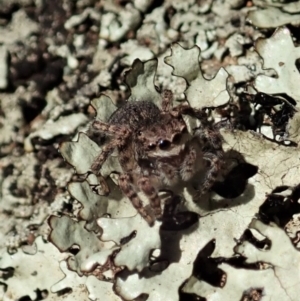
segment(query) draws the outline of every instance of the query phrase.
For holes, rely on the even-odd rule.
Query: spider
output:
[[[158,219],[162,218],[161,202],[158,192],[162,190],[170,190],[181,182],[189,181],[200,171],[205,169],[205,175],[198,188],[195,199],[206,193],[213,185],[222,166],[223,157],[222,140],[218,131],[209,126],[206,120],[206,114],[201,110],[197,110],[184,103],[173,108],[173,93],[169,90],[165,90],[162,94],[162,100],[161,109],[152,102],[143,100],[139,101],[131,101],[126,103],[112,114],[107,123],[97,120],[92,123],[92,130],[110,137],[104,144],[102,150],[92,164],[91,171],[99,176],[100,168],[114,149],[118,149],[118,158],[123,171],[119,178],[119,186],[122,191],[130,200],[141,216],[151,225]],[[201,120],[201,126],[194,129],[192,134],[188,132],[187,127],[182,115],[188,115]],[[137,193],[141,191],[149,199],[150,207],[150,214],[145,208]]]

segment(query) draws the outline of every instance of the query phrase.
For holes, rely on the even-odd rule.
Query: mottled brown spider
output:
[[[173,108],[173,96],[170,90],[165,90],[162,95],[162,108],[160,109],[153,103],[149,101],[134,101],[128,102],[114,112],[107,123],[95,120],[92,125],[93,131],[102,133],[110,137],[103,147],[101,152],[95,160],[91,167],[93,173],[98,174],[102,165],[113,151],[117,148],[119,161],[123,171],[119,178],[119,185],[121,190],[131,201],[133,205],[145,220],[151,225],[158,219],[162,217],[162,212],[160,198],[158,194],[159,190],[171,190],[176,185],[192,179],[198,172],[205,171],[205,176],[199,184],[195,200],[208,191],[214,183],[222,166],[223,153],[221,136],[218,132],[208,125],[205,113],[201,110],[196,110],[184,103]],[[188,115],[201,120],[201,127],[195,128],[192,134],[188,132],[187,127],[182,115]],[[137,193],[142,191],[149,199],[152,211],[150,215],[145,209]]]

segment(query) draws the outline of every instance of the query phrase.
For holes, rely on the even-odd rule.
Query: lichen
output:
[[[116,1],[61,1],[4,0],[0,8],[0,59],[1,63],[0,128],[0,299],[12,301],[28,298],[32,300],[97,300],[120,301],[124,299],[175,301],[190,299],[223,300],[297,300],[299,276],[299,246],[299,98],[299,58],[297,30],[300,7],[298,2],[265,0],[197,1]],[[181,101],[206,112],[210,125],[221,129],[225,164],[212,190],[196,204],[191,197],[196,192],[192,183],[174,188],[173,193],[182,200],[176,208],[178,214],[192,212],[196,218],[188,229],[171,230],[158,220],[152,228],[144,221],[118,187],[118,174],[122,172],[116,150],[101,167],[101,176],[97,177],[90,172],[91,164],[102,149],[102,137],[93,132],[91,124],[93,118],[107,122],[112,113],[127,101],[150,100],[160,106],[163,89],[171,89],[174,94],[174,107]],[[200,125],[199,121],[185,116],[189,131]],[[285,23],[290,26],[277,28],[272,35],[272,29]],[[160,192],[163,205],[166,193]],[[109,191],[105,193],[104,180]],[[147,199],[140,193],[143,203]]]

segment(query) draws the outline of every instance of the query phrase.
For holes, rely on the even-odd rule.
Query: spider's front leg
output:
[[[150,226],[152,226],[154,222],[153,218],[147,213],[138,195],[133,186],[132,177],[128,174],[121,174],[119,178],[119,186],[123,193],[129,198],[131,202],[134,207],[143,218],[147,221]]]
[[[107,135],[109,135],[121,137],[127,137],[129,133],[129,131],[127,127],[123,125],[117,125],[103,122],[99,120],[95,120],[92,125],[93,129],[94,129],[98,131]]]
[[[142,192],[146,193],[144,194],[149,198],[151,209],[152,207],[156,219],[160,219],[162,216],[161,204],[160,197],[159,197],[157,189],[152,185],[150,180],[148,177],[144,176],[138,180],[138,185]]]
[[[93,128],[98,131],[105,134],[109,135],[114,136],[111,141],[104,145],[101,152],[99,154],[95,159],[91,167],[92,172],[97,175],[99,172],[101,167],[108,157],[113,151],[115,148],[120,147],[125,145],[128,137],[129,137],[129,130],[124,126],[120,126],[102,122],[98,120],[95,120],[92,125]]]

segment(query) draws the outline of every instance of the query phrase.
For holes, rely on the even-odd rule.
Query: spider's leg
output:
[[[205,153],[203,159],[208,161],[210,162],[210,166],[201,185],[200,189],[196,194],[196,198],[197,198],[204,194],[208,192],[215,182],[218,176],[220,170],[222,166],[222,161],[217,154],[211,153]]]
[[[195,148],[193,145],[189,145],[188,152],[182,164],[181,165],[180,172],[181,178],[185,181],[189,181],[187,180],[191,179],[194,174],[195,169],[195,165],[197,158],[197,152]]]
[[[195,130],[194,134],[197,139],[202,147],[203,156],[203,160],[209,162],[209,168],[202,183],[199,191],[197,192],[196,197],[199,197],[207,192],[212,187],[215,182],[222,167],[223,163],[224,152],[222,148],[222,138],[218,131],[212,129],[208,127],[203,127]]]
[[[196,136],[202,146],[207,147],[215,152],[221,156],[222,156],[223,152],[222,145],[222,137],[219,132],[218,130],[208,126],[209,127],[204,127],[196,128],[194,132],[195,138]]]
[[[173,102],[173,94],[171,90],[164,90],[162,93],[162,111],[167,112],[172,108]]]
[[[98,120],[95,120],[92,125],[94,129],[98,131],[109,135],[113,135],[114,137],[111,141],[104,145],[101,152],[95,159],[91,167],[92,172],[96,174],[98,174],[101,167],[108,157],[113,151],[116,147],[120,147],[126,144],[127,138],[129,137],[130,133],[126,126],[120,126],[102,122]]]
[[[173,116],[176,117],[180,116],[181,115],[188,115],[194,118],[196,118],[200,120],[201,122],[206,124],[207,116],[207,115],[203,110],[192,108],[189,104],[185,102],[175,107],[170,111]]]
[[[157,219],[161,218],[162,214],[161,206],[161,202],[157,191],[153,186],[151,183],[149,178],[144,176],[138,180],[138,185],[139,187],[145,194],[149,199],[151,208],[153,209],[154,214]]]
[[[203,182],[200,189],[196,194],[196,198],[206,193],[212,186],[216,180],[219,172],[222,167],[223,162],[223,158],[224,152],[222,148],[222,138],[217,129],[212,128],[207,121],[207,114],[202,110],[196,109],[191,107],[187,104],[182,104],[172,109],[171,114],[175,117],[182,115],[188,115],[194,118],[197,118],[201,123],[201,127],[197,128],[194,132],[194,136],[198,141],[202,149],[203,155],[203,160],[208,161],[210,165],[209,169],[206,174]],[[192,165],[187,158],[187,166]],[[191,163],[193,161],[190,159]]]
[[[134,207],[139,213],[148,223],[151,227],[153,225],[154,221],[152,217],[147,213],[139,197],[134,189],[132,183],[133,185],[132,180],[129,174],[121,174],[119,178],[119,184],[120,188],[125,195],[129,198]]]
[[[112,135],[117,137],[121,137],[124,139],[129,136],[129,131],[126,126],[110,124],[111,123],[107,123],[97,120],[95,120],[92,124],[93,129],[107,135]]]
[[[105,196],[109,195],[110,191],[110,189],[107,183],[105,178],[103,176],[99,175],[98,178],[99,184],[93,185],[95,184],[90,184],[90,186],[93,192],[99,195],[105,195]]]
[[[101,167],[108,157],[113,151],[120,143],[117,139],[114,139],[107,144],[103,146],[102,150],[99,154],[94,160],[93,164],[91,166],[91,170],[94,174],[98,175]]]

